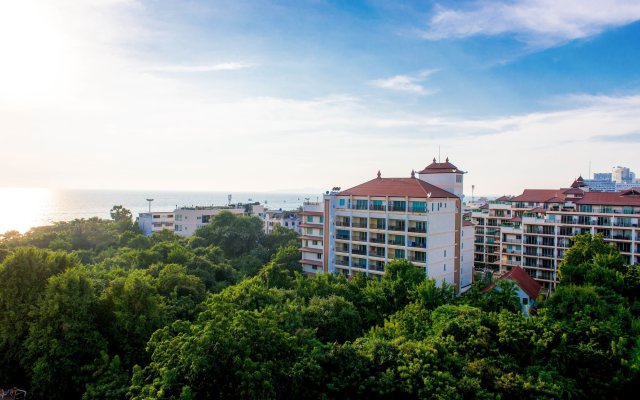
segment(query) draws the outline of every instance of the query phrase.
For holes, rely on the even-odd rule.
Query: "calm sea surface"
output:
[[[109,211],[113,205],[122,205],[132,211],[134,218],[138,213],[147,211],[149,207],[148,198],[155,199],[151,204],[151,211],[173,211],[175,207],[196,206],[227,205],[228,195],[232,194],[232,203],[241,202],[258,201],[270,209],[283,209],[288,210],[297,208],[308,198],[315,200],[321,194],[290,193],[206,192],[152,191],[64,190],[58,190],[23,188],[0,188],[0,233],[10,230],[27,231],[30,227],[50,224],[56,221],[64,221],[80,218],[98,217],[109,218]]]

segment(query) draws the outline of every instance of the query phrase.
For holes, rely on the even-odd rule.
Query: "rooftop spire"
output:
[[[377,178],[380,179],[381,177],[381,173],[379,169],[377,173]]]
[[[411,178],[415,178],[415,170],[412,170],[411,173]]]

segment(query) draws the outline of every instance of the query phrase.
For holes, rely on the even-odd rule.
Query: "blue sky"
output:
[[[379,168],[385,176],[408,176],[412,168],[423,168],[439,150],[468,173],[465,183],[486,194],[519,193],[523,188],[567,185],[578,173],[587,174],[590,160],[594,171],[606,171],[619,164],[638,170],[640,119],[640,2],[610,0],[448,1],[139,1],[131,0],[45,1],[27,0],[0,4],[0,45],[7,55],[0,76],[0,134],[5,145],[0,148],[0,170],[12,172],[0,176],[0,186],[13,186],[214,190],[306,191],[355,185],[374,176]]]

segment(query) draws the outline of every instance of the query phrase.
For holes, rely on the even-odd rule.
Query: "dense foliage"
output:
[[[280,228],[270,235],[263,235],[259,219],[222,213],[188,240],[165,232],[146,237],[137,232],[126,209],[114,207],[111,222],[97,219],[71,221],[34,229],[24,235],[9,231],[0,242],[0,384],[27,388],[33,398],[62,399],[357,398],[425,398],[448,399],[539,398],[623,398],[640,380],[640,267],[625,265],[616,250],[597,237],[578,236],[561,265],[561,282],[554,294],[540,304],[536,317],[523,317],[512,283],[498,283],[497,288],[483,294],[479,282],[465,296],[455,297],[451,286],[438,286],[408,261],[389,262],[382,279],[328,275],[305,277],[300,274],[298,243],[295,233]]]

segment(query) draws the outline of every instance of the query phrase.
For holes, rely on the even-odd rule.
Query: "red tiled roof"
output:
[[[497,279],[510,279],[514,281],[520,288],[532,298],[536,298],[541,290],[541,285],[530,276],[522,267],[516,266],[510,271]]]
[[[434,158],[432,163],[424,168],[423,170],[418,172],[420,174],[424,174],[447,173],[465,173],[462,171],[458,170],[456,166],[450,163],[447,157],[446,162],[442,163],[436,162],[436,159]]]
[[[517,216],[515,216],[511,218],[510,221],[519,222],[523,221],[522,220],[521,217]]]
[[[510,201],[512,198],[512,196],[503,195],[503,196],[497,198],[496,201]]]
[[[562,191],[561,189],[525,189],[522,194],[511,199],[512,202],[544,202],[548,200],[556,197],[563,198]]]
[[[547,211],[547,210],[541,207],[536,207],[530,210],[529,211],[529,212],[540,213],[546,213]]]
[[[578,188],[570,188],[568,189],[563,191],[562,193],[565,194],[574,194],[581,195],[585,192],[584,191]]]
[[[470,221],[464,220],[463,221],[462,225],[465,226],[475,226],[475,224]]]
[[[640,195],[636,194],[637,192],[632,190],[628,190],[623,192],[585,192],[584,196],[580,199],[575,200],[575,204],[604,205],[638,206],[640,206]]]
[[[398,196],[444,198],[456,198],[457,196],[438,187],[416,178],[377,178],[338,193],[339,196],[346,196],[350,195],[359,196]]]

